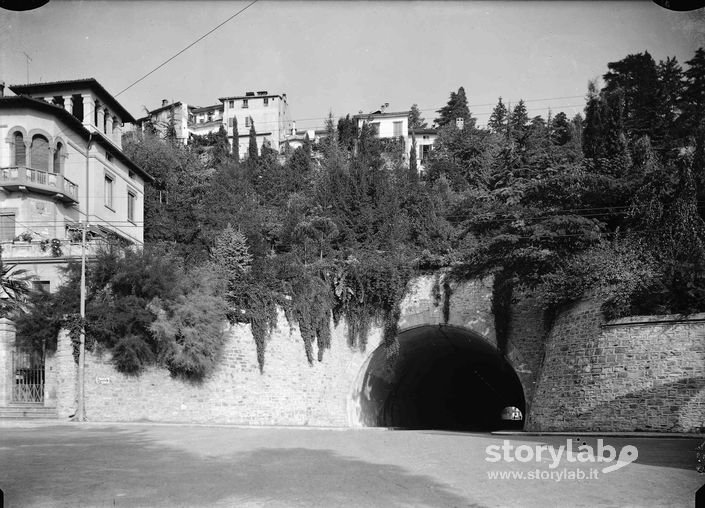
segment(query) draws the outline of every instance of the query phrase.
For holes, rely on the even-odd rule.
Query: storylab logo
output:
[[[530,445],[526,444],[515,446],[508,440],[504,440],[502,445],[487,445],[485,461],[493,463],[536,463],[543,464],[548,463],[548,468],[553,470],[562,465],[591,465],[602,473],[609,473],[620,469],[637,460],[638,456],[638,449],[630,444],[623,447],[618,451],[614,446],[604,444],[604,440],[600,438],[594,447],[580,441],[566,440],[566,444],[556,447],[545,444]],[[596,477],[594,472],[591,477]]]

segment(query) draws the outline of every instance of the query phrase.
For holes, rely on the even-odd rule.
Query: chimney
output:
[[[3,97],[4,97],[4,93],[5,83],[4,81],[0,80],[0,98]]]
[[[168,100],[166,99],[162,99],[162,107],[167,106],[168,104]]]

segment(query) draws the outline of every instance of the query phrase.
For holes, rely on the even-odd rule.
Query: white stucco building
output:
[[[16,96],[0,96],[0,242],[3,260],[34,273],[39,283],[53,290],[58,283],[58,267],[81,252],[76,241],[80,225],[87,220],[91,227],[90,237],[116,238],[130,244],[143,244],[143,218],[144,184],[152,178],[122,152],[121,140],[124,124],[135,120],[96,80],[88,79],[9,86]],[[54,250],[47,248],[53,242]]]

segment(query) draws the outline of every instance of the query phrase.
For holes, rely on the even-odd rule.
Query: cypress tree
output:
[[[248,155],[250,160],[254,161],[258,159],[258,153],[256,132],[254,122],[250,116],[249,146],[248,149]]]

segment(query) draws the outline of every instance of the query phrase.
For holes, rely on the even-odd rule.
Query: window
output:
[[[370,124],[375,134],[375,135],[379,136],[380,132],[380,124],[379,122],[375,122]]]
[[[14,143],[15,155],[14,166],[26,166],[26,147],[24,143],[23,135],[17,131],[14,136]]]
[[[264,99],[264,106],[268,106],[268,99],[266,96]]]
[[[31,157],[31,168],[40,170],[48,171],[49,161],[49,144],[47,139],[40,135],[35,135],[32,140],[30,151]]]
[[[228,127],[231,128],[233,127],[233,118],[229,118],[228,121]]]
[[[106,175],[104,182],[104,192],[105,206],[112,209],[113,203],[113,195],[114,181],[112,177]]]
[[[61,172],[61,167],[63,151],[63,146],[61,143],[57,143],[53,156],[53,173],[60,174]]]
[[[243,99],[243,103],[242,108],[245,109],[243,108],[248,108],[248,99]]]
[[[15,234],[15,216],[14,212],[0,212],[0,241],[10,241],[14,240]]]
[[[234,100],[229,100],[229,108],[234,108]]]
[[[248,128],[250,127],[251,123],[251,117],[247,116],[245,120],[245,127]]]
[[[403,135],[402,130],[403,121],[394,121],[393,124],[393,136],[396,137],[400,137]]]
[[[135,209],[136,195],[132,192],[128,190],[128,197],[127,210],[128,220],[134,223],[135,219],[135,213],[134,215]]]

